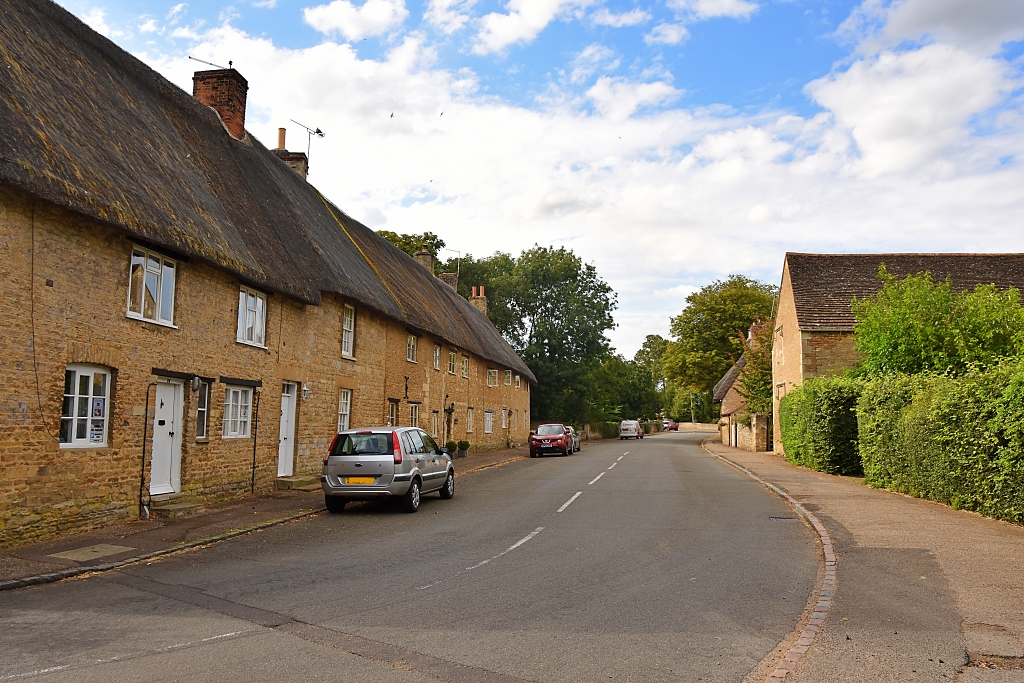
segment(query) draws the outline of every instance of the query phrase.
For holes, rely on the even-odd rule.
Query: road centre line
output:
[[[572,502],[574,502],[582,493],[582,491],[577,492],[565,503],[555,512],[559,513],[563,512]]]
[[[615,467],[618,463],[616,462],[612,464],[608,469],[609,470]]]
[[[624,456],[629,454],[629,452],[625,452],[623,455],[623,458]]]
[[[625,455],[621,456],[617,459],[617,461],[621,461],[624,456]]]
[[[544,530],[544,527],[539,527],[518,541],[508,548],[492,557],[484,560],[461,571],[456,573],[456,575],[481,567],[492,561],[497,559],[521,546]],[[416,587],[417,590],[424,590],[440,584],[450,577],[446,577],[426,585]]]
[[[587,485],[591,485],[598,481],[602,476],[604,476],[605,472],[602,472],[596,477],[591,481]],[[572,503],[571,499],[569,502]],[[567,507],[568,503],[566,503]],[[559,512],[561,511],[560,509]]]

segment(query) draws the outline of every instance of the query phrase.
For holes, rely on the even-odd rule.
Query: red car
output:
[[[573,449],[572,438],[567,432],[565,425],[558,423],[540,425],[536,431],[531,431],[529,445],[531,459],[544,453],[553,452],[567,457]]]
[[[674,421],[670,421],[666,427],[666,431],[678,431],[678,423]]]

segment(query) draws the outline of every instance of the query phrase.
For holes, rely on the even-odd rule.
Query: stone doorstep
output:
[[[293,490],[295,489],[307,491],[313,491],[320,487],[320,481],[319,476],[312,476],[292,475],[294,476],[277,477],[276,482],[276,490]]]
[[[207,510],[202,505],[193,503],[171,503],[167,504],[154,505],[150,507],[150,512],[153,517],[173,519],[204,513]]]

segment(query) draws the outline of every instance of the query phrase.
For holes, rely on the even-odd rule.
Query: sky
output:
[[[569,248],[596,269],[618,294],[617,327],[608,333],[616,350],[631,358],[648,334],[668,336],[670,319],[684,308],[687,294],[736,272],[778,285],[785,253],[1024,252],[1024,1],[1012,0],[264,0],[169,2],[162,0],[61,0],[63,6],[189,93],[193,71],[212,68],[189,57],[238,69],[249,82],[246,128],[268,147],[276,146],[278,126],[287,128],[287,148],[310,153],[310,181],[345,211],[370,227],[404,233],[435,232],[454,250],[480,257],[499,251],[517,254],[535,244]],[[296,121],[325,133],[311,139]]]

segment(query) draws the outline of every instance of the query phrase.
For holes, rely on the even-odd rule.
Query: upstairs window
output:
[[[345,305],[343,310],[342,325],[342,356],[351,358],[354,354],[354,339],[355,311],[354,307],[349,305]]]
[[[69,365],[66,370],[60,437],[61,446],[80,447],[100,447],[107,446],[108,421],[110,386],[110,374],[107,370],[95,367],[79,365]]]
[[[410,333],[407,338],[407,361],[417,363],[417,346],[418,340],[416,336]]]
[[[506,370],[504,374],[504,383],[507,387],[512,384],[512,374],[511,370]]]
[[[521,378],[519,374],[515,375],[515,389],[519,389],[521,385]]]
[[[127,316],[166,325],[173,325],[173,316],[176,262],[146,249],[136,247],[132,250],[128,291],[128,305]]]
[[[222,437],[227,438],[247,438],[250,434],[250,421],[252,392],[251,388],[227,386],[225,394],[224,414],[222,428]]]
[[[238,342],[265,348],[265,330],[266,298],[264,294],[242,285],[239,296],[238,323],[236,338]]]
[[[441,362],[441,348],[439,345],[435,345],[433,355],[433,368],[439,371]]]
[[[495,369],[487,369],[487,387],[496,387],[498,383],[498,371]]]
[[[449,365],[448,370],[449,374],[456,374],[457,353],[454,350],[449,352]]]
[[[467,378],[469,377],[469,370],[470,360],[468,356],[462,356],[462,366],[461,371],[462,377]]]

